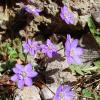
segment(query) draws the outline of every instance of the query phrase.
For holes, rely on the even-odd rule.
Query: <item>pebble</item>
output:
[[[92,13],[92,15],[95,21],[100,25],[100,11],[95,11],[97,12]]]
[[[40,89],[39,88],[35,86],[30,86],[32,87],[24,87],[23,90],[19,89],[16,89],[14,95],[14,99],[12,100],[41,100],[40,95],[39,96]]]

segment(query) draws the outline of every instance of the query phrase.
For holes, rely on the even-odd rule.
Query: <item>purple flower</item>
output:
[[[70,86],[66,85],[60,85],[58,88],[54,97],[54,100],[73,100],[74,94],[74,92],[72,91]]]
[[[14,69],[13,67],[13,72],[15,73],[11,78],[11,80],[17,83],[19,89],[20,87],[22,89],[24,86],[24,84],[28,86],[32,86],[32,78],[37,76],[38,74],[36,71],[32,70],[32,65],[30,64],[25,65],[25,66],[18,64],[17,63]]]
[[[33,39],[29,39],[22,45],[24,49],[25,54],[26,53],[30,53],[29,54],[34,56],[37,51],[39,50],[39,46],[38,42],[31,40]]]
[[[61,9],[60,17],[63,19],[61,20],[63,20],[68,24],[74,24],[74,16],[73,12],[70,11],[69,8],[64,5]]]
[[[80,56],[83,54],[83,49],[79,47],[77,47],[78,43],[78,40],[77,39],[73,40],[72,40],[70,35],[68,33],[67,38],[65,45],[65,54],[67,58],[68,63],[71,64],[74,62],[78,63],[76,64],[81,64]]]
[[[39,13],[43,10],[38,9],[35,7],[31,5],[24,5],[24,9],[28,12],[35,15],[39,15]]]
[[[54,53],[56,53],[57,52],[56,47],[51,41],[50,39],[47,39],[46,45],[42,44],[41,47],[43,53],[45,54],[50,58],[52,58]]]

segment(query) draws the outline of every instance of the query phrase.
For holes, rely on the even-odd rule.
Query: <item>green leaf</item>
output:
[[[95,96],[95,100],[100,100],[100,96]]]
[[[6,100],[10,100],[7,98],[6,96]]]
[[[17,51],[16,50],[9,46],[7,47],[8,51],[7,49],[8,52],[7,52],[9,56],[10,59],[14,59],[18,57]]]
[[[84,74],[82,70],[81,66],[77,65],[71,65],[69,68],[71,69],[72,73],[77,73],[81,75],[85,75]]]
[[[95,38],[98,44],[100,44],[100,36],[95,36]]]
[[[87,73],[89,72],[87,71],[91,72],[89,71],[96,71],[97,69],[97,67],[95,66],[87,66],[89,67],[84,67],[82,70]]]
[[[84,75],[84,74],[81,67],[79,66],[75,66],[75,70],[78,74],[83,75]]]
[[[75,65],[70,65],[70,67],[69,67],[73,74],[77,73],[81,75],[87,74],[91,74],[91,71],[95,71],[100,70],[100,60],[95,62],[94,61],[95,66],[90,66],[86,65],[88,66]]]
[[[100,31],[99,33],[96,29],[96,27],[91,17],[89,17],[87,22],[88,24],[89,29],[92,34],[96,40],[99,45],[100,43]]]
[[[96,27],[91,17],[89,17],[88,20],[88,26],[90,30],[90,31],[93,35],[93,37],[96,32]]]
[[[100,32],[96,31],[96,34],[99,35],[100,35]]]
[[[86,73],[91,74],[91,72],[87,67],[83,67],[85,68],[82,68],[82,71]],[[88,67],[89,67],[89,66],[88,65]]]
[[[93,93],[91,92],[87,89],[83,89],[82,92],[83,96],[90,97],[91,97]]]
[[[94,62],[94,64],[99,70],[100,68],[100,60],[98,60]]]
[[[77,72],[75,72],[75,67],[73,65],[69,65],[71,66],[69,67],[73,74]]]

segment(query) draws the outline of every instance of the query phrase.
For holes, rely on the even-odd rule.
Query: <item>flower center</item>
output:
[[[72,48],[70,51],[70,55],[74,55],[74,50]]]
[[[31,48],[33,48],[33,46],[31,45],[28,46]]]
[[[68,13],[66,11],[64,14],[65,19],[68,15]]]
[[[48,47],[51,51],[52,47],[51,44],[50,46],[49,44]]]
[[[33,6],[28,5],[27,7],[31,10],[33,10],[34,12],[35,7]]]
[[[24,72],[22,72],[22,76],[25,77],[28,75]]]
[[[62,92],[58,95],[60,96],[60,100],[64,100],[64,93]]]

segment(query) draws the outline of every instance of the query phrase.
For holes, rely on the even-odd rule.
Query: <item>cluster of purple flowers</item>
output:
[[[16,64],[14,69],[13,67],[13,72],[15,73],[11,78],[11,80],[17,83],[18,87],[18,88],[22,89],[24,86],[24,85],[28,86],[32,86],[32,78],[36,77],[38,74],[37,72],[32,69],[32,65],[30,64],[28,64],[24,66],[24,65],[17,64]],[[23,46],[24,53],[25,53],[29,54],[33,56],[39,51],[43,53],[50,58],[52,58],[57,51],[56,46],[52,43],[50,39],[47,39],[46,44],[41,44],[36,41],[32,40],[33,39],[28,39],[28,40],[24,42],[22,46]],[[80,64],[81,62],[80,57],[83,53],[83,49],[79,47],[78,46],[78,41],[76,38],[74,41],[68,33],[67,38],[65,44],[65,53],[68,64],[72,64],[73,62],[77,62],[75,63]],[[60,85],[58,88],[54,97],[54,100],[73,100],[74,94],[74,92],[72,91],[70,86],[66,85]],[[67,6],[63,6],[61,9],[60,17],[68,24],[74,24],[74,16],[73,12],[70,11]],[[36,7],[29,5],[24,5],[24,9],[28,12],[35,15],[40,15],[38,14],[42,11],[41,10],[36,8]],[[32,2],[32,0],[28,0],[31,2]]]
[[[74,92],[72,91],[70,86],[66,85],[60,85],[57,90],[53,100],[73,100],[74,96]]]
[[[22,89],[24,85],[24,84],[28,86],[31,86],[32,84],[32,79],[30,79],[36,76],[37,76],[38,73],[36,71],[32,70],[32,65],[30,64],[25,65],[25,66],[18,64],[17,63],[14,69],[13,67],[13,72],[16,74],[12,76],[11,79],[13,81],[17,83],[19,89],[20,87]],[[27,41],[23,43],[23,46],[22,44],[25,53],[29,53],[29,54],[34,56],[38,51],[40,51],[46,55],[51,58],[52,56],[53,58],[53,54],[56,53],[56,46],[52,43],[50,39],[47,39],[47,40],[46,44],[39,44],[38,42],[31,40],[33,39],[28,39]]]
[[[50,58],[52,58],[55,53],[57,53],[57,51],[56,46],[52,43],[50,39],[47,39],[46,44],[41,44],[31,39],[28,39],[27,41],[23,43],[23,46],[22,44],[25,53],[29,53],[29,54],[34,56],[38,51],[40,51]],[[36,72],[32,70],[32,66],[31,64],[27,64],[25,67],[22,65],[18,64],[17,63],[15,68],[13,68],[13,73],[14,71],[15,75],[11,77],[11,80],[17,82],[17,84],[19,88],[23,88],[24,84],[28,86],[31,86],[32,84],[32,79],[30,79],[36,76],[37,76],[37,72]],[[83,49],[79,47],[77,47],[78,45],[78,41],[76,38],[75,40],[71,39],[71,37],[68,33],[67,38],[65,44],[65,53],[68,63],[68,64],[72,64],[73,62],[77,62],[75,63],[79,64],[81,63],[80,58],[80,57],[83,53]],[[67,99],[70,100],[72,99]],[[56,100],[55,98],[54,100]],[[58,90],[59,92],[59,89]]]
[[[31,40],[33,39],[29,39],[23,44],[23,48],[25,53],[29,53],[29,54],[34,56],[38,51],[39,51],[43,53],[50,58],[52,58],[55,53],[57,52],[56,47],[51,41],[52,40],[48,39],[47,40],[46,44],[39,44],[38,42]]]

